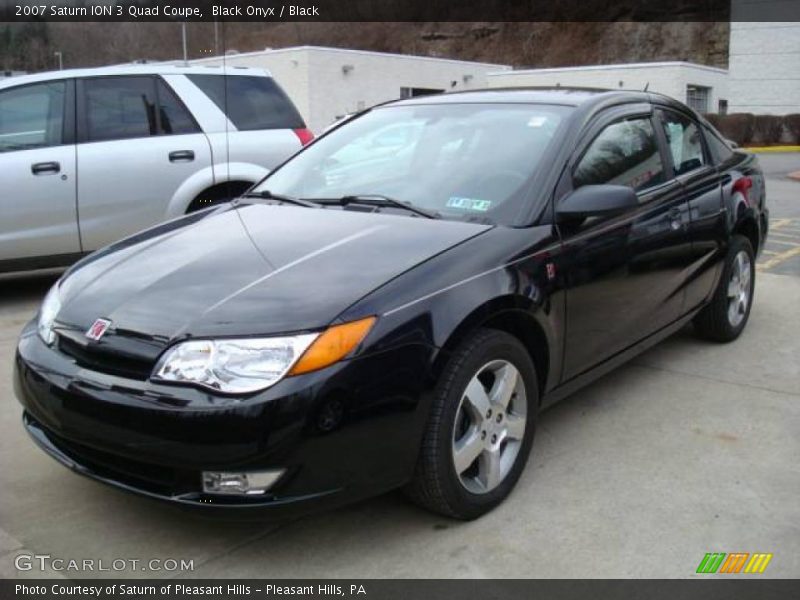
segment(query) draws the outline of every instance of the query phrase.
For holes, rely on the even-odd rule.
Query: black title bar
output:
[[[0,20],[5,22],[44,21],[55,22],[116,21],[121,22],[182,20],[193,21],[232,21],[277,22],[286,21],[377,22],[460,21],[525,22],[592,21],[608,22],[619,21],[647,22],[660,21],[783,21],[800,20],[800,0],[700,0],[534,0],[295,0],[288,2],[274,0],[0,0]]]

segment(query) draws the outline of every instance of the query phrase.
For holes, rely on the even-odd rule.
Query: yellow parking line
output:
[[[778,255],[779,253],[774,251],[763,249],[762,252],[762,254],[767,255]]]
[[[777,219],[773,220],[770,224],[772,229],[779,229],[788,225],[792,224],[792,219],[785,218],[783,219]]]
[[[759,270],[766,270],[777,266],[790,259],[800,255],[800,244],[798,246],[780,253],[758,265]]]

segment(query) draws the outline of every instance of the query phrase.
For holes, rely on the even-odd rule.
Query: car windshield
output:
[[[570,108],[562,106],[523,104],[433,104],[408,106],[391,106],[375,109],[329,133],[261,182],[253,191],[313,200],[333,200],[349,197],[382,197],[410,204],[449,219],[513,225],[524,206],[528,182],[535,173],[542,156]]]

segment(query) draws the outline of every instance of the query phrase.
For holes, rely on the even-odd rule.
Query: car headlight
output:
[[[61,308],[60,293],[59,288],[60,282],[58,282],[50,288],[40,308],[37,326],[39,335],[44,342],[49,345],[53,344],[55,340],[55,333],[53,330],[53,325],[56,317]]]
[[[329,327],[325,332],[283,337],[191,340],[177,344],[168,350],[158,363],[151,378],[160,381],[198,385],[225,393],[244,394],[266,389],[288,375],[295,375],[321,369],[345,357],[363,340],[373,325],[375,317]]]

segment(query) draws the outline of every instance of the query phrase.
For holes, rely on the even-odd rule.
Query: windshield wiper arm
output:
[[[257,198],[269,200],[273,200],[310,208],[321,208],[320,204],[312,201],[273,193],[268,190],[262,190],[260,191],[247,193],[242,196],[244,198]]]
[[[410,203],[401,201],[381,194],[364,194],[362,195],[350,195],[341,197],[338,201],[343,207],[349,204],[357,204],[370,205],[380,207],[386,207],[397,208],[407,210],[421,216],[432,219],[436,219],[440,218],[440,213],[416,206]]]

